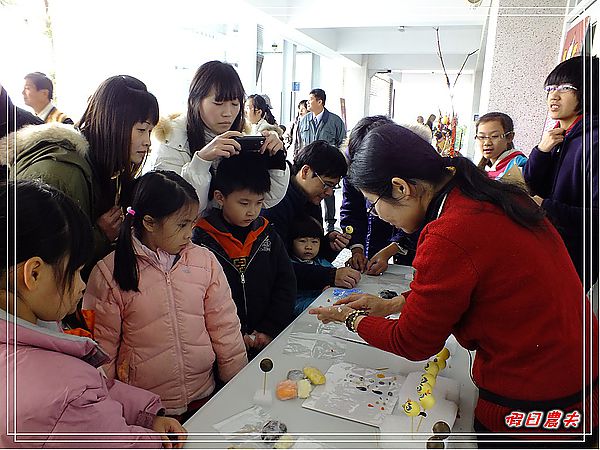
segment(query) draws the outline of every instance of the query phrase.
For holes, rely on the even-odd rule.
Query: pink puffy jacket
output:
[[[227,280],[219,263],[210,251],[190,243],[180,254],[179,258],[171,268],[166,270],[157,255],[136,242],[134,246],[139,268],[139,292],[122,291],[113,278],[114,252],[99,262],[91,273],[85,294],[83,307],[95,311],[94,337],[111,358],[105,369],[108,377],[152,391],[160,396],[168,415],[185,413],[190,402],[210,395],[214,389],[213,364],[217,359],[219,377],[226,383],[248,363],[236,309]]]
[[[96,367],[106,360],[106,356],[92,339],[64,334],[40,327],[0,311],[0,417],[0,448],[104,448],[161,448],[160,436],[149,429],[157,412],[162,408],[159,397],[152,393],[105,377]],[[104,435],[100,433],[114,433],[118,435]]]

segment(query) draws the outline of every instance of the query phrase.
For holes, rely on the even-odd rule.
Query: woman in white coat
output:
[[[281,139],[283,131],[277,124],[275,118],[271,112],[271,109],[263,96],[256,94],[248,96],[245,107],[246,117],[252,126],[252,135],[259,135],[264,131],[275,131]]]
[[[237,155],[241,150],[240,143],[234,140],[250,130],[246,126],[244,115],[245,92],[239,76],[232,65],[218,61],[210,61],[200,66],[191,82],[188,103],[187,114],[173,115],[161,120],[154,130],[154,135],[160,143],[153,169],[170,170],[175,171],[194,186],[200,200],[200,211],[207,210],[212,167],[216,168],[221,159]],[[261,133],[266,139],[260,150],[269,153],[269,171],[271,178],[271,190],[265,197],[265,209],[276,205],[285,195],[289,181],[289,169],[285,161],[284,145],[276,132],[266,130]]]

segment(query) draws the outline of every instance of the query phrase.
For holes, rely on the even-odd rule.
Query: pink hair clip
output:
[[[135,212],[131,207],[127,207],[126,210],[127,214],[133,216],[135,216]]]

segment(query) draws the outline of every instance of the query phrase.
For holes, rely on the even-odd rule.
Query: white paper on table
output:
[[[259,406],[253,406],[213,425],[214,428],[221,433],[230,436],[235,434],[254,433],[260,433],[262,427],[267,421],[271,420],[269,413]]]
[[[366,341],[357,334],[350,331],[344,327],[337,330],[332,334],[333,337],[344,340],[348,341],[362,344],[369,345]]]
[[[213,425],[213,427],[236,443],[229,448],[237,448],[272,449],[275,442],[271,442],[263,441],[260,437],[262,427],[271,417],[269,413],[259,406],[254,406],[222,421]],[[291,433],[294,443],[290,448],[307,449],[313,449],[334,448],[332,447],[326,447],[320,443],[312,440],[309,437],[301,435],[294,435],[288,426],[288,432]],[[243,439],[242,443],[239,439]]]
[[[304,333],[298,333],[292,332],[288,337],[288,341],[283,350],[283,354],[290,354],[298,357],[324,359],[339,361],[343,360],[346,353],[346,344],[335,339],[329,335],[324,335]]]
[[[327,381],[323,389],[314,389],[312,397],[303,403],[302,407],[376,427],[380,425],[384,418],[392,412],[398,400],[399,389],[405,377],[399,374],[384,370],[379,370],[361,367],[350,363],[339,363],[331,366],[325,375]]]

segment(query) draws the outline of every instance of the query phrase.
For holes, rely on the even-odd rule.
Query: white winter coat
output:
[[[158,170],[170,170],[179,174],[191,184],[196,189],[199,199],[201,212],[217,205],[209,205],[208,198],[211,179],[210,169],[213,162],[204,160],[199,157],[196,151],[191,158],[187,133],[187,118],[185,114],[170,116],[161,120],[154,130],[154,135],[160,143],[153,169]],[[265,194],[264,207],[269,208],[279,203],[286,193],[290,177],[289,169],[286,164],[286,170],[275,169],[269,170],[271,182],[271,190]]]

